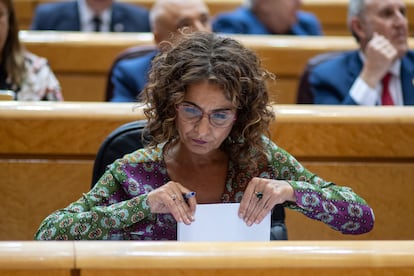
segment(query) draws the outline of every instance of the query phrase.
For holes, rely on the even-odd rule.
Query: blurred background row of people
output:
[[[107,0],[76,0],[41,4],[37,7],[31,27],[32,30],[86,31],[119,32],[153,32],[156,48],[145,55],[120,61],[116,64],[111,72],[111,102],[130,102],[139,101],[139,95],[146,83],[147,75],[153,58],[162,48],[162,41],[169,41],[176,32],[185,27],[198,31],[211,31],[228,34],[293,35],[323,35],[321,24],[315,15],[301,10],[302,0],[246,0],[244,4],[232,11],[220,13],[212,19],[206,4],[201,0],[155,0],[153,7],[149,10],[135,5]],[[350,31],[360,45],[360,49],[332,57],[314,66],[307,77],[307,99],[301,103],[380,105],[384,104],[403,105],[414,104],[414,55],[408,48],[408,21],[406,17],[406,6],[403,0],[349,0],[348,25]],[[11,89],[17,92],[16,100],[63,100],[59,84],[45,60],[23,50],[18,41],[18,28],[11,0],[0,0],[8,21],[8,31],[2,47],[2,89]],[[50,84],[40,87],[36,93],[34,89],[31,97],[23,94],[21,78],[12,75],[13,69],[7,64],[6,59],[17,54],[5,54],[7,48],[20,51],[20,56],[25,56],[26,63],[43,67],[42,74],[47,70]],[[382,80],[384,76],[391,79],[389,84],[384,84]],[[38,62],[27,62],[31,59],[39,59]],[[11,38],[15,31],[14,43]]]
[[[137,5],[119,2],[112,0],[76,0],[69,1],[46,3],[37,6],[31,26],[32,30],[80,31],[123,32],[151,32],[149,12],[146,8]],[[212,19],[212,29],[216,32],[224,33],[253,34],[314,35],[322,35],[321,24],[315,15],[300,10],[302,5],[302,0],[246,0],[244,4],[235,10],[228,12],[222,12]],[[185,2],[192,6],[191,0]]]

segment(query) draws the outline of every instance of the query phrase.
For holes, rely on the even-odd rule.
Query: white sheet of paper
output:
[[[260,224],[254,224],[250,227],[241,219],[238,216],[239,203],[221,203],[219,204],[198,204],[196,208],[195,221],[188,225],[181,223],[177,223],[177,240],[180,241],[270,241],[270,213],[266,216]]]

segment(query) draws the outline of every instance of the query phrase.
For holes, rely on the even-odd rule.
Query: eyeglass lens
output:
[[[226,109],[222,109],[224,110],[219,110],[213,111],[207,114],[210,122],[213,126],[220,127],[226,127],[230,125],[234,121],[235,115],[233,111]],[[205,112],[198,107],[192,104],[188,103],[182,103],[178,105],[178,109],[182,118],[187,121],[191,122],[196,123],[201,120],[205,113]]]

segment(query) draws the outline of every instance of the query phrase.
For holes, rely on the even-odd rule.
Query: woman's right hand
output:
[[[170,181],[162,186],[148,193],[147,199],[147,203],[149,206],[152,213],[171,213],[177,222],[182,222],[188,225],[194,220],[194,216],[197,202],[195,197],[192,197],[186,200],[183,195],[192,192],[186,188],[179,183],[174,181]]]

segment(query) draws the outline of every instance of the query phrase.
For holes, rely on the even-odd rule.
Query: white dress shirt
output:
[[[359,77],[355,81],[350,90],[350,95],[357,104],[362,105],[372,106],[377,105],[382,105],[381,101],[382,85],[380,81],[375,88],[371,88],[368,84]],[[394,105],[403,105],[403,99],[401,82],[400,77],[401,60],[396,60],[393,64],[389,70],[392,75],[390,80],[389,87]],[[360,56],[363,62],[365,61],[365,55],[360,51]]]
[[[95,15],[91,9],[87,5],[85,0],[78,0],[79,11],[80,19],[80,30],[84,32],[94,32],[95,30],[95,26],[93,20],[93,19]],[[104,12],[100,14],[100,16],[102,23],[100,29],[101,32],[110,32],[111,17],[112,9],[110,8],[105,10],[104,11]]]

